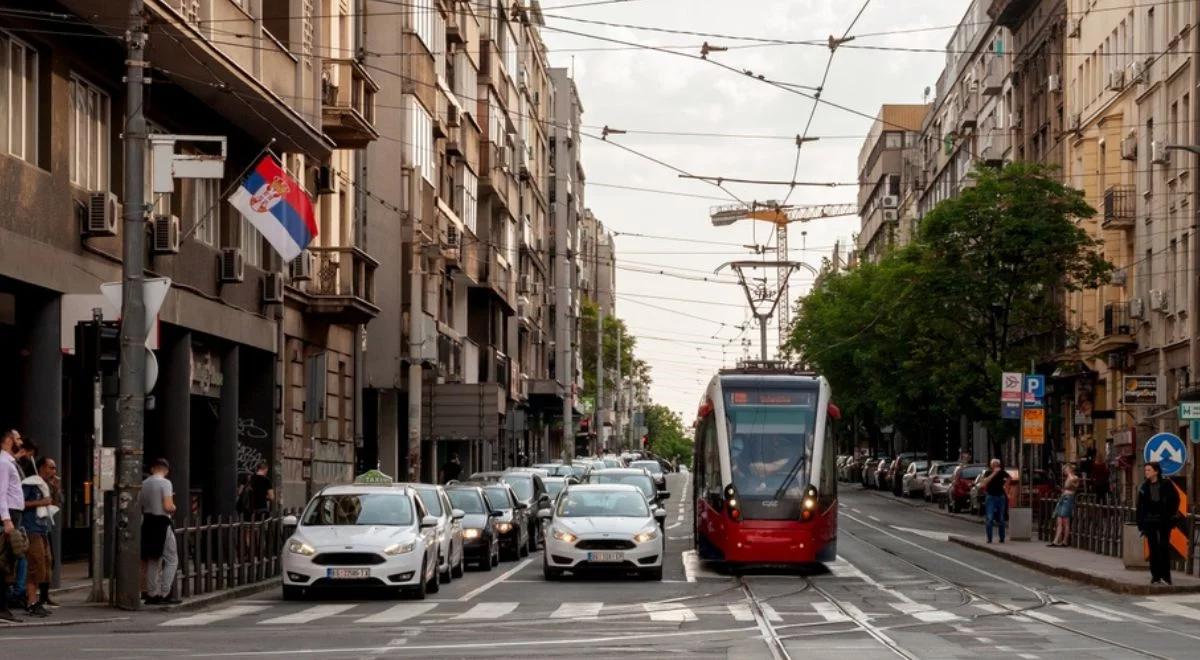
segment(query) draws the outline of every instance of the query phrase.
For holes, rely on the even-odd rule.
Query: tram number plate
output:
[[[364,568],[327,568],[327,578],[336,579],[361,579],[370,577],[370,569]]]
[[[590,552],[588,555],[588,561],[595,562],[619,562],[623,561],[624,557],[623,553],[619,552]]]

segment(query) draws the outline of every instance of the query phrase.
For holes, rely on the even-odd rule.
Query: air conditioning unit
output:
[[[1114,91],[1120,91],[1124,88],[1125,80],[1125,73],[1123,69],[1118,68],[1111,71],[1109,74],[1107,82],[1106,89]]]
[[[1008,123],[1010,128],[1021,128],[1023,121],[1023,113],[1020,111],[1009,112]]]
[[[1076,132],[1080,130],[1081,122],[1081,117],[1080,113],[1073,113],[1070,117],[1067,130],[1072,132]]]
[[[315,168],[315,190],[317,194],[332,194],[335,192],[334,183],[335,172],[331,166],[325,165]]]
[[[531,279],[529,275],[521,275],[518,280],[518,293],[523,294],[530,292],[531,284]]]
[[[1170,162],[1170,155],[1165,144],[1161,141],[1155,140],[1150,143],[1150,152],[1149,156],[1151,163],[1161,165],[1168,165]]]
[[[1112,272],[1111,285],[1123,287],[1127,282],[1127,271],[1123,269],[1117,269]]]
[[[897,208],[899,203],[899,199],[897,195],[886,195],[882,197],[881,204],[884,208],[888,208],[892,209]]]
[[[882,214],[883,222],[893,223],[898,221],[898,212],[893,209],[885,209]]]
[[[178,216],[170,215],[155,215],[152,220],[151,226],[152,234],[152,251],[156,254],[178,254],[180,247],[180,220]]]
[[[269,273],[262,279],[262,299],[265,304],[278,304],[283,302],[284,294],[284,279],[282,273]]]
[[[1142,83],[1146,82],[1146,74],[1147,68],[1145,63],[1141,61],[1131,62],[1127,67],[1129,74],[1129,83],[1132,84]]]
[[[219,258],[219,278],[222,283],[241,283],[244,279],[244,259],[242,253],[241,248],[222,248]]]
[[[289,263],[289,279],[294,282],[305,281],[311,280],[314,267],[314,256],[309,250],[302,250],[298,256]]]
[[[1150,308],[1154,310],[1165,312],[1168,307],[1168,298],[1162,290],[1152,290],[1149,292],[1150,296]]]
[[[1139,298],[1129,300],[1129,315],[1131,319],[1140,319],[1144,318],[1145,311],[1144,307],[1145,307],[1143,299]]]
[[[543,291],[543,282],[533,282],[531,294],[534,296],[538,296],[542,295]]]
[[[84,233],[88,236],[115,236],[117,232],[117,227],[122,215],[122,207],[114,193],[103,191],[90,191]]]
[[[1050,74],[1048,77],[1047,88],[1049,92],[1056,93],[1061,91],[1061,77],[1057,74]]]
[[[1127,137],[1122,139],[1120,143],[1120,148],[1121,158],[1124,160],[1136,161],[1137,157],[1137,140],[1135,135],[1131,134]]]
[[[520,87],[524,88],[528,87],[528,72],[523,69],[519,71],[518,79],[518,83]]]
[[[451,103],[447,108],[447,126],[449,127],[456,128],[461,126],[461,117],[459,109]]]
[[[1075,18],[1070,21],[1068,28],[1067,37],[1070,38],[1079,38],[1081,34],[1081,18]]]
[[[445,244],[446,248],[455,248],[460,247],[461,240],[461,236],[456,225],[448,225]]]

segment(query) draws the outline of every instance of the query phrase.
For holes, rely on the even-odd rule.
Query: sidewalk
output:
[[[959,535],[950,535],[949,540],[954,543],[999,557],[1048,574],[1081,582],[1122,594],[1143,595],[1163,595],[1187,593],[1200,593],[1200,578],[1175,572],[1173,576],[1174,586],[1150,586],[1148,569],[1127,570],[1121,559],[1072,548],[1050,548],[1040,541],[1009,541],[1002,544],[988,544],[981,538],[975,538]]]

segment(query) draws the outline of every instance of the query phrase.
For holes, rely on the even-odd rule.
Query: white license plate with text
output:
[[[327,568],[327,577],[331,579],[361,579],[370,577],[370,569],[364,568]]]
[[[620,562],[624,560],[624,555],[620,552],[590,552],[588,555],[588,561],[595,562]]]

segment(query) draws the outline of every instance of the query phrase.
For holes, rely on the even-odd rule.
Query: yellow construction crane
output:
[[[715,207],[710,212],[711,221],[714,226],[727,226],[742,220],[769,222],[775,226],[776,249],[776,260],[779,264],[790,263],[788,245],[788,225],[795,222],[806,222],[818,219],[857,215],[859,211],[857,204],[824,204],[800,206],[796,205],[781,205],[778,201],[768,200],[761,202],[756,201],[748,205],[740,204]],[[780,346],[785,343],[790,329],[790,300],[788,296],[788,279],[795,268],[786,266],[776,268],[777,282],[777,300],[784,302],[776,308]]]

